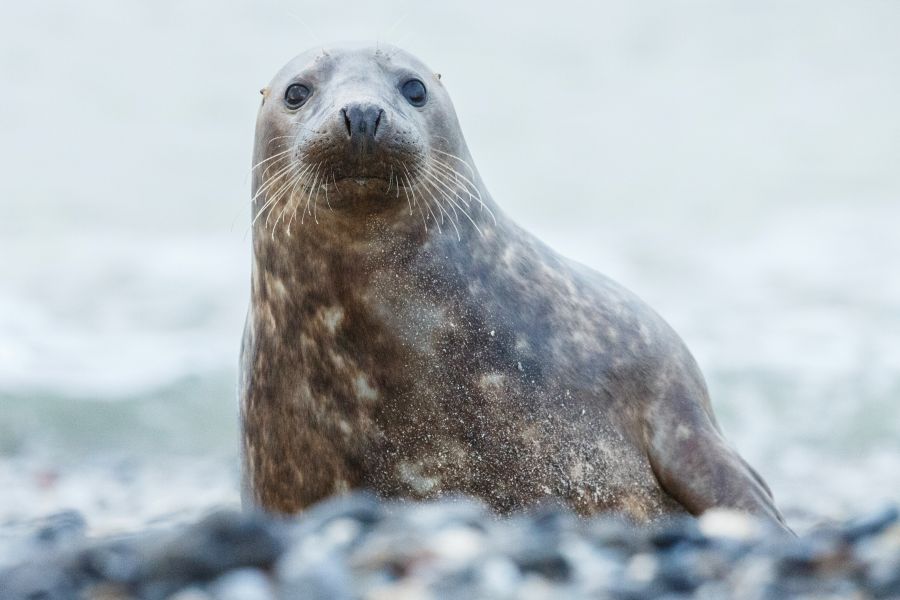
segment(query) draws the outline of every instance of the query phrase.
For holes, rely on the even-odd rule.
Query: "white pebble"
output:
[[[710,537],[731,538],[739,540],[748,540],[757,538],[761,532],[757,521],[743,513],[725,509],[711,509],[703,514],[699,520],[699,527],[702,533]]]

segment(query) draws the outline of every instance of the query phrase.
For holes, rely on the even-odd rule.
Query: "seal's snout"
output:
[[[375,140],[384,112],[381,108],[373,104],[354,104],[344,107],[341,111],[352,150],[362,153],[369,153],[374,150]]]

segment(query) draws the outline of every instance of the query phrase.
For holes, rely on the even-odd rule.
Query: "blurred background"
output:
[[[0,525],[68,508],[82,510],[95,530],[114,530],[238,500],[236,369],[249,286],[249,167],[258,92],[287,59],[311,46],[360,39],[400,44],[443,75],[481,174],[498,203],[551,245],[624,283],[662,313],[686,340],[704,370],[725,435],[765,475],[790,519],[842,517],[900,498],[900,3],[885,1],[814,0],[586,2],[563,0],[526,6],[520,2],[230,2],[163,0],[4,2],[0,14]]]

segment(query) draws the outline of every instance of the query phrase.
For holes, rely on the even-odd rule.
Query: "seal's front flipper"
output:
[[[698,515],[711,508],[726,508],[747,512],[770,520],[786,531],[790,531],[774,503],[770,490],[762,479],[736,452],[724,439],[707,412],[699,408],[698,403],[684,398],[670,397],[656,405],[646,421],[646,437],[647,451],[654,474],[664,490],[687,509],[691,514]]]

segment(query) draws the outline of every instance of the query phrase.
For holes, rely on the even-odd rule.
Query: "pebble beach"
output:
[[[96,600],[190,600],[517,599],[588,598],[667,599],[900,598],[900,523],[896,506],[848,521],[820,526],[795,538],[769,529],[765,524],[738,513],[714,510],[697,519],[686,517],[639,528],[611,516],[582,519],[555,505],[542,506],[526,513],[499,518],[477,502],[463,497],[427,503],[388,503],[362,493],[324,501],[297,518],[287,520],[231,511],[219,511],[182,525],[162,525],[153,530],[111,537],[85,538],[86,519],[77,512],[63,512],[41,520],[6,543],[16,547],[16,554],[0,563],[0,596],[5,600],[65,600],[77,598]]]

